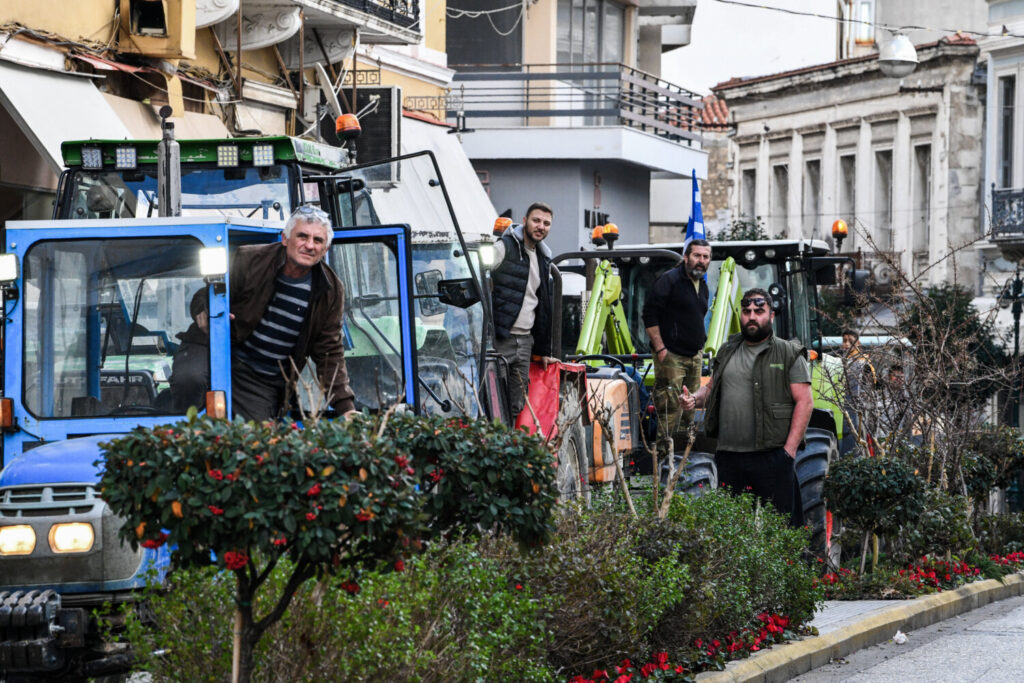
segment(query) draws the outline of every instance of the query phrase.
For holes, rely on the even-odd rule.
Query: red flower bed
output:
[[[789,617],[765,612],[758,615],[750,626],[711,640],[696,639],[693,644],[693,651],[684,659],[672,663],[667,652],[654,652],[646,663],[638,665],[629,659],[624,659],[615,667],[613,676],[606,670],[595,669],[589,676],[577,675],[569,679],[568,683],[621,683],[645,681],[692,681],[697,673],[708,670],[722,670],[728,660],[745,658],[760,650],[793,638]]]

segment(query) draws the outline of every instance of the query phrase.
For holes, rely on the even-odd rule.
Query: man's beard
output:
[[[687,274],[691,280],[696,280],[704,276],[706,272],[706,270],[702,268],[692,268],[686,267]]]
[[[742,332],[743,338],[747,341],[754,343],[758,343],[768,338],[772,333],[772,325],[770,321],[763,326],[757,324],[756,329],[751,329],[751,325],[749,324],[743,327]]]

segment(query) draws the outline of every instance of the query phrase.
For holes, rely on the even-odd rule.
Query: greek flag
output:
[[[684,245],[688,244],[692,239],[706,239],[704,224],[702,213],[700,194],[695,169],[692,172],[692,207],[685,236]]]

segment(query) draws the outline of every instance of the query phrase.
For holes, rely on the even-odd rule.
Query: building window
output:
[[[893,248],[892,231],[892,150],[880,150],[875,152],[875,185],[874,208],[874,224],[872,232],[878,250],[891,252]]]
[[[753,221],[755,217],[756,211],[755,203],[756,201],[756,169],[743,169],[741,176],[740,215],[741,219]]]
[[[839,180],[839,218],[843,219],[849,225],[849,237],[846,243],[847,249],[852,249],[857,238],[855,234],[856,216],[856,155],[846,155],[840,157]]]
[[[856,43],[864,45],[873,45],[875,38],[875,31],[873,23],[874,19],[874,0],[854,0],[854,19],[857,23],[854,26],[854,34]]]
[[[913,172],[911,182],[911,196],[913,211],[912,244],[914,271],[915,276],[928,266],[928,247],[930,239],[930,206],[931,184],[931,146],[927,144],[914,146]]]
[[[789,181],[788,166],[784,164],[773,166],[771,193],[770,214],[771,233],[773,237],[785,237],[787,233],[788,213],[788,199]]]
[[[999,78],[998,94],[999,98],[999,130],[998,134],[999,156],[998,181],[1001,188],[1008,188],[1013,186],[1014,138],[1013,134],[1014,122],[1015,76],[1005,76]]]
[[[820,230],[820,199],[821,165],[820,160],[810,160],[805,163],[803,178],[802,236],[813,239],[818,237]]]
[[[624,34],[625,20],[625,6],[611,0],[558,0],[557,59],[560,64],[576,64],[602,62],[621,62],[624,55],[625,38]]]

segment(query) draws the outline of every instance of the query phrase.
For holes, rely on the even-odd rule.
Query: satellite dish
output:
[[[315,67],[317,74],[320,89],[323,93],[334,118],[341,116],[343,112],[333,88],[333,85],[327,73],[322,64],[316,62]]]

